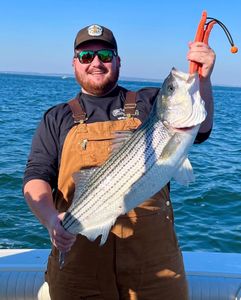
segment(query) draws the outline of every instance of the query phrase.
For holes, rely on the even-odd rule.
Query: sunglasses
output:
[[[77,57],[78,58],[80,63],[83,64],[87,64],[91,63],[94,59],[96,55],[97,55],[100,61],[104,63],[106,63],[111,62],[114,56],[117,56],[117,52],[115,50],[107,49],[102,49],[100,50],[95,51],[91,50],[85,50],[78,52],[76,52],[75,57]]]

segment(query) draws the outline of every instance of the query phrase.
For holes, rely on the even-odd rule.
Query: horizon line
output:
[[[75,78],[74,74],[66,73],[46,73],[38,72],[18,71],[4,71],[0,70],[0,74],[10,74],[19,75],[42,76],[57,77],[59,76],[63,78],[64,79],[69,78],[67,77]],[[164,79],[150,78],[139,77],[125,76],[121,76],[120,75],[119,80],[127,81],[131,81],[150,82],[154,82],[163,83]],[[215,86],[226,87],[232,87],[241,88],[241,85],[229,84],[214,83],[211,85]]]

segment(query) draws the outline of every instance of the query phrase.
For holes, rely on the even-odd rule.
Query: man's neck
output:
[[[81,89],[82,93],[93,96],[99,97],[103,97],[109,94],[117,87],[117,82],[109,91],[103,94],[97,94],[99,95],[91,93],[87,91],[83,88]]]

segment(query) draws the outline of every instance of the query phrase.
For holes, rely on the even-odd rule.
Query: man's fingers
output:
[[[61,217],[54,223],[54,227],[51,229],[50,233],[51,241],[56,248],[63,252],[67,252],[70,250],[76,239],[76,236],[70,233],[63,228],[60,222],[61,218]]]
[[[70,250],[76,239],[76,237],[75,236],[71,236],[71,238],[67,238],[62,236],[63,235],[53,235],[52,238],[52,242],[54,246],[58,249],[63,252],[68,252]]]

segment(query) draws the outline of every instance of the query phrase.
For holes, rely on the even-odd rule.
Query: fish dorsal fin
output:
[[[176,171],[174,176],[172,177],[180,184],[185,185],[187,186],[190,182],[194,182],[195,181],[195,177],[194,175],[192,166],[188,158],[186,158],[181,165]]]
[[[86,186],[87,188],[88,183],[90,179],[90,178],[94,172],[99,168],[97,167],[93,167],[89,168],[83,169],[77,172],[73,173],[72,177],[73,177],[75,185],[75,195],[77,191],[78,195],[82,189],[83,190]]]
[[[110,148],[111,146],[111,151],[112,153],[116,153],[128,140],[130,140],[134,133],[134,131],[115,131],[111,133],[114,137],[114,140],[113,138]]]

